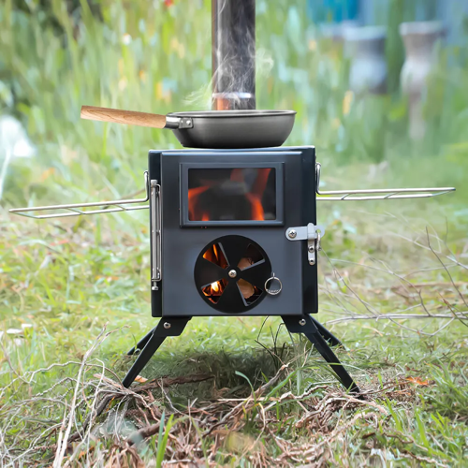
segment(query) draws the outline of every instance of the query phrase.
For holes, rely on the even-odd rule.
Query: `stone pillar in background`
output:
[[[422,113],[423,102],[427,89],[427,78],[434,64],[434,49],[436,42],[444,35],[444,29],[441,23],[437,22],[413,22],[400,24],[400,34],[404,42],[406,57],[405,62],[401,71],[400,80],[402,92],[408,96],[409,102],[409,110],[410,126],[409,131],[410,137],[414,140],[421,140],[424,136],[426,127]]]
[[[363,27],[346,29],[344,36],[346,44],[346,49],[351,58],[350,81],[350,88],[354,93],[359,94],[371,93],[376,94],[382,94],[386,92],[387,88],[387,67],[385,53],[385,49],[386,31],[385,27],[375,26],[367,26]]]

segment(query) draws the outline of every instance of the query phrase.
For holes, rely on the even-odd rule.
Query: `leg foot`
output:
[[[340,362],[338,358],[331,349],[316,324],[316,321],[312,319],[309,315],[303,315],[299,316],[282,316],[283,320],[290,333],[303,333],[311,341],[322,356],[329,364],[343,385],[352,393],[360,393],[360,390],[352,378]],[[333,337],[334,336],[323,327],[322,328]]]
[[[156,351],[168,336],[178,336],[181,334],[191,317],[185,317],[183,318],[179,318],[161,319],[157,326],[142,339],[137,345],[137,349],[142,349],[134,363],[123,380],[122,383],[124,387],[128,388],[146,365]],[[132,349],[129,353],[133,354],[136,349]]]

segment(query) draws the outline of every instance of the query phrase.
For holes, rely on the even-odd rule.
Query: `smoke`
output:
[[[226,60],[220,64],[207,84],[188,94],[184,100],[184,104],[189,107],[196,107],[201,110],[204,109],[211,109],[213,102],[213,94],[214,84],[218,82],[220,75],[223,77],[223,81],[226,85],[225,90],[223,94],[235,103],[238,108],[246,98],[249,93],[244,91],[249,82],[244,73],[237,66],[233,66],[232,62]],[[253,65],[249,71],[253,70],[256,82],[262,83],[263,78],[269,77],[274,65],[274,61],[271,53],[268,49],[259,48],[253,56],[251,61]]]
[[[255,0],[212,0],[212,20],[213,24],[212,41],[212,59],[213,73],[210,83],[188,96],[185,103],[192,105],[198,104],[205,108],[211,108],[214,100],[214,107],[218,109],[227,108],[255,108],[255,81],[269,73],[273,66],[273,60],[270,54],[262,48],[256,51],[255,36]]]

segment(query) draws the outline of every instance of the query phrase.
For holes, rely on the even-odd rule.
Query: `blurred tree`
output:
[[[399,86],[399,79],[400,73],[404,60],[404,47],[399,32],[399,24],[404,21],[405,11],[405,0],[390,0],[387,19],[387,31],[386,50],[388,73],[387,84],[389,93],[391,93],[397,90]]]

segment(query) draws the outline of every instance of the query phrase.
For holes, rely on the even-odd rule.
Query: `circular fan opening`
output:
[[[195,282],[202,299],[212,307],[222,312],[233,313],[242,313],[256,306],[265,296],[264,286],[265,282],[271,275],[271,264],[265,252],[256,242],[242,236],[231,235],[219,238],[210,243],[203,249],[198,258],[195,267]]]

